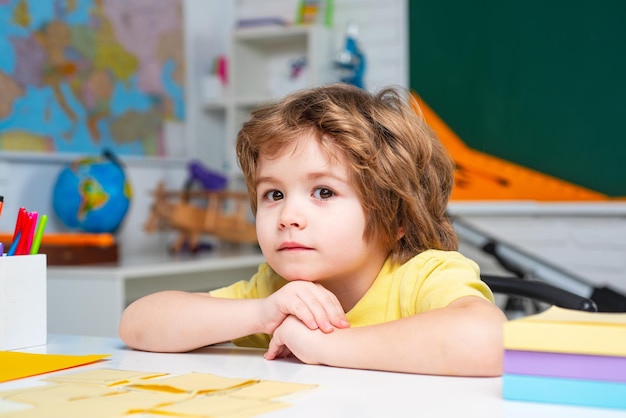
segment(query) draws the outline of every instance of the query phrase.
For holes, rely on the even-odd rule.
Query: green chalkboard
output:
[[[626,196],[626,0],[569,0],[486,0],[475,2],[464,0],[409,0],[410,85],[470,147],[612,196]]]

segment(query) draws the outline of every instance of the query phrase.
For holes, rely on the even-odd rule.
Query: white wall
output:
[[[203,163],[216,170],[220,170],[223,166],[225,147],[224,130],[219,131],[203,109],[201,91],[201,81],[204,75],[209,74],[214,58],[221,54],[227,54],[229,46],[229,37],[235,12],[234,2],[217,0],[184,0],[185,13],[186,71],[187,75],[186,98],[187,113],[186,126],[187,141],[189,145],[188,155],[201,159]]]

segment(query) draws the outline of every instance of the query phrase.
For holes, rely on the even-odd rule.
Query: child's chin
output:
[[[314,278],[312,278],[299,275],[294,275],[292,276],[287,276],[289,277],[282,276],[288,281],[300,281],[313,282],[318,281]]]

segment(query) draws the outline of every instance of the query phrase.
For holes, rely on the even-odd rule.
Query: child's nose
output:
[[[298,205],[296,201],[291,199],[285,199],[285,203],[284,203],[281,211],[281,215],[279,221],[279,229],[294,228],[301,229],[305,227],[306,225],[305,217],[303,215],[302,209],[300,205]]]

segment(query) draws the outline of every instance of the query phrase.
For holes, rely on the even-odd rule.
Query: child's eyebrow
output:
[[[260,184],[265,183],[271,183],[276,181],[274,177],[268,176],[264,176],[262,177],[258,177],[255,182],[255,186],[258,187]]]
[[[317,172],[312,172],[307,174],[307,178],[311,181],[320,181],[326,179],[331,179],[343,183],[349,183],[349,179],[343,176],[335,174],[331,171],[321,171]],[[255,187],[257,187],[261,184],[266,183],[273,183],[280,182],[280,179],[273,176],[264,176],[256,178]]]
[[[348,179],[343,176],[339,175],[336,174],[331,171],[326,171],[322,172],[315,172],[309,173],[307,177],[311,179],[311,180],[332,179],[340,182],[347,183]]]

